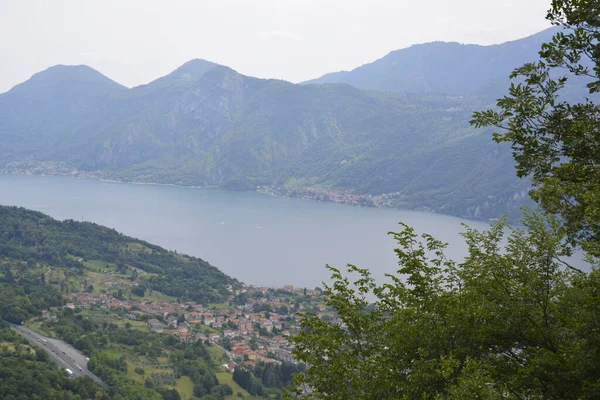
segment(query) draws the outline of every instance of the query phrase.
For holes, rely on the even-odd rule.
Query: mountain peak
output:
[[[110,79],[96,70],[86,65],[65,65],[59,64],[48,68],[35,74],[28,80],[12,88],[9,92],[16,93],[22,93],[30,91],[46,90],[50,88],[71,88],[76,86],[91,90],[97,89],[103,92],[107,92],[118,91],[126,88],[118,83]]]
[[[138,87],[142,90],[146,90],[150,88],[155,89],[160,89],[170,87],[184,86],[197,81],[205,74],[215,68],[224,66],[202,59],[192,59],[179,67],[172,72],[145,85]]]
[[[202,75],[209,70],[220,65],[213,62],[202,59],[192,59],[179,67],[173,72],[178,72],[194,74],[194,75],[198,74]]]

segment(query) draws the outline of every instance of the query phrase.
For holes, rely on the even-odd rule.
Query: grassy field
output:
[[[102,354],[107,357],[113,359],[118,359],[123,355],[122,350],[121,348],[115,345],[110,346],[112,347],[108,347],[101,350]]]
[[[116,265],[93,260],[83,262],[88,270],[85,275],[89,283],[93,285],[92,295],[97,296],[106,291],[110,291],[112,288],[105,286],[106,282],[112,282],[116,284],[112,287],[121,287],[125,286],[125,290],[129,292],[126,285],[130,283],[131,274],[118,274]],[[130,293],[132,300],[145,301],[157,301],[174,302],[177,298],[166,295],[160,292],[148,290],[146,294],[143,298]],[[142,280],[153,275],[142,272],[139,278]],[[97,271],[104,271],[106,270],[110,271],[109,274]],[[74,286],[75,282],[70,284]]]
[[[42,335],[52,337],[56,337],[55,333],[51,330],[42,325],[42,322],[25,321],[25,326]]]
[[[116,315],[112,313],[108,310],[90,309],[79,309],[79,314],[88,318],[92,321],[96,323],[101,324],[106,321],[107,322],[112,322],[119,323]]]
[[[151,301],[155,301],[174,302],[176,301],[176,297],[166,295],[162,293],[157,291],[147,290],[144,297],[142,298],[138,296],[132,295],[132,298],[136,300]]]
[[[92,295],[97,296],[99,296],[105,289],[103,277],[103,274],[95,272],[91,272],[89,271],[87,272],[88,280],[92,282],[90,283],[94,286],[93,287]]]
[[[117,271],[116,265],[94,260],[84,261],[84,264],[87,269],[85,274],[85,278],[77,277],[80,280],[86,279],[87,283],[92,285],[93,289],[91,293],[96,297],[105,291],[111,290],[107,282],[111,282],[117,285],[125,285],[129,283],[130,275],[118,274]],[[104,273],[104,271],[109,271],[109,273]],[[80,289],[85,290],[85,287]]]
[[[209,306],[209,308],[220,310],[222,309],[226,309],[230,306],[229,305],[218,303],[211,303],[207,305]]]
[[[218,330],[205,325],[200,325],[198,329],[199,332],[202,333],[207,334],[216,333],[220,333],[220,331]]]
[[[128,243],[127,246],[127,250],[137,252],[152,253],[152,250],[149,248],[140,243]]]
[[[187,400],[192,399],[193,395],[193,383],[189,377],[187,376],[181,376],[177,381],[175,388],[179,393],[181,396],[182,400]]]
[[[232,374],[228,372],[219,372],[215,374],[220,384],[227,384],[231,387],[233,391],[233,395],[226,396],[226,400],[240,400],[236,393],[242,393],[245,399],[249,399],[254,400],[263,399],[260,397],[251,396],[248,392],[240,386],[234,381],[233,382]]]
[[[8,342],[0,342],[0,349],[5,350],[8,352],[12,352],[14,353],[17,349],[17,347],[18,347],[20,356],[21,355],[34,355],[36,354],[36,350],[32,347],[28,345],[22,344],[17,345],[16,347],[14,343]]]
[[[227,360],[223,358],[224,351],[220,348],[214,345],[212,345],[207,347],[208,352],[210,353],[211,357],[217,365],[221,365],[227,362]]]
[[[87,269],[89,269],[93,271],[102,270],[107,270],[116,271],[116,266],[113,264],[108,263],[101,261],[91,260],[90,260],[82,262]]]
[[[128,322],[131,326],[131,328],[141,330],[147,330],[147,328],[148,324],[146,322],[142,321],[138,321],[126,319],[122,320],[118,320],[114,322],[117,325],[121,327],[125,326]]]
[[[131,362],[132,361],[126,360],[127,368],[127,376],[132,379],[140,383],[143,383],[145,379],[147,372],[144,372],[143,376],[135,372],[136,365]]]
[[[156,363],[144,357],[139,357],[134,359],[129,358],[126,360],[127,366],[127,376],[139,383],[144,383],[147,378],[151,377],[153,373],[169,374],[173,374],[173,369],[168,366],[168,357],[159,357]],[[177,381],[175,387],[167,386],[166,387],[176,389],[184,400],[189,400],[193,398],[193,383],[188,376],[182,376]],[[137,368],[142,368],[145,372],[143,374],[139,374],[134,370]]]
[[[149,360],[141,358],[135,359],[128,358],[126,361],[127,365],[127,375],[131,378],[138,382],[142,383],[149,377],[154,373],[165,373],[172,374],[173,370],[166,364],[160,363],[155,363]],[[139,374],[134,370],[139,367],[144,370],[144,374]]]

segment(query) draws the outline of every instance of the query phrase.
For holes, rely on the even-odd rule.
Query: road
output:
[[[18,332],[31,343],[46,349],[51,358],[61,367],[65,369],[70,369],[73,373],[73,377],[77,377],[87,375],[101,385],[106,386],[106,384],[90,371],[87,368],[87,360],[85,356],[68,344],[62,341],[44,336],[23,326],[19,325],[10,324],[12,328]]]

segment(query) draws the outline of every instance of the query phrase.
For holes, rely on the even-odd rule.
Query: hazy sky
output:
[[[328,72],[351,69],[381,57],[389,52],[412,44],[438,40],[485,44],[499,43],[533,34],[549,26],[544,17],[551,0],[240,0],[0,0],[0,92],[4,92],[39,71],[56,64],[86,64],[98,70],[112,79],[127,86],[143,84],[168,73],[190,59],[201,58],[229,66],[246,75],[268,78],[278,78],[297,82],[317,77]]]

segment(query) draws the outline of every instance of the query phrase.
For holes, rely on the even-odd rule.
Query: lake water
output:
[[[169,249],[203,258],[226,273],[246,283],[274,286],[289,284],[300,287],[318,287],[330,275],[324,266],[330,264],[339,268],[348,263],[370,269],[378,279],[397,270],[397,264],[394,252],[395,242],[386,232],[399,229],[397,223],[401,221],[451,244],[446,254],[455,259],[465,256],[466,247],[460,234],[462,221],[479,229],[487,229],[487,222],[467,221],[444,215],[422,212],[385,209],[364,208],[316,201],[275,197],[263,194],[167,186],[115,183],[69,177],[0,175],[0,204],[21,206],[43,212],[55,218],[92,221],[115,229],[125,234],[142,239]]]

